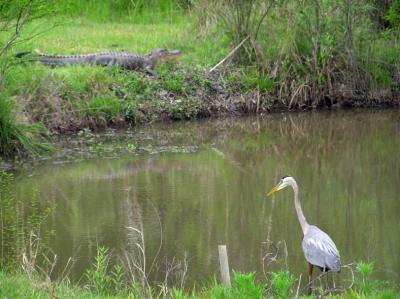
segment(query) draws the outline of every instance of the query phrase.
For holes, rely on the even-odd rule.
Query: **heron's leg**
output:
[[[334,277],[334,275],[331,275],[331,282],[333,289],[336,289],[336,285]]]
[[[326,277],[326,284],[325,289],[328,290],[329,288],[329,279],[328,281],[329,272],[327,272],[325,273]]]
[[[313,265],[309,263],[308,266],[308,295],[311,295],[312,291],[312,279]]]

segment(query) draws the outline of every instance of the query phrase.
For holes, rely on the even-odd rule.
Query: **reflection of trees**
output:
[[[122,259],[126,274],[129,275],[129,281],[140,284],[142,290],[146,290],[149,286],[148,281],[148,274],[146,254],[146,244],[144,234],[143,218],[142,217],[143,213],[134,191],[132,192],[128,186],[127,190],[127,194],[121,206],[122,210],[121,213],[125,222],[126,220],[126,225],[122,230],[126,232],[125,235],[126,241],[122,249]],[[133,197],[131,199],[131,192]]]
[[[288,263],[290,271],[303,270],[303,259],[300,242],[300,229],[296,219],[291,196],[284,192],[276,199],[274,207],[264,196],[266,189],[275,184],[282,175],[292,174],[300,183],[303,208],[310,222],[318,225],[332,236],[341,251],[344,264],[365,258],[367,239],[379,241],[382,232],[393,237],[383,243],[371,244],[375,259],[385,267],[399,270],[400,260],[393,255],[399,248],[400,240],[394,226],[394,217],[400,209],[396,196],[399,192],[400,168],[397,151],[400,146],[396,124],[392,122],[393,113],[347,113],[320,113],[272,114],[262,118],[228,119],[174,124],[170,126],[141,129],[145,136],[152,136],[155,144],[185,146],[198,145],[200,149],[192,153],[163,153],[81,163],[69,166],[44,168],[41,175],[21,182],[19,193],[22,199],[29,184],[38,188],[42,195],[57,199],[57,214],[53,219],[55,229],[64,239],[55,250],[60,255],[69,246],[81,249],[79,256],[90,260],[84,248],[91,242],[94,247],[100,242],[112,248],[118,247],[130,251],[139,238],[125,227],[142,227],[146,238],[147,254],[150,261],[157,254],[160,242],[159,225],[151,201],[160,215],[163,231],[163,244],[159,257],[182,257],[187,250],[189,258],[189,274],[192,280],[206,277],[217,269],[217,244],[227,244],[231,268],[242,271],[262,270],[262,242],[268,238],[272,241],[285,240],[288,248]],[[163,268],[160,263],[153,279],[163,280]]]
[[[254,139],[261,139],[263,135],[269,134],[268,143],[256,142],[260,146],[251,148],[244,143],[247,139],[239,138],[226,138],[226,143],[220,145],[223,152],[228,152],[231,158],[240,162],[251,180],[258,183],[260,176],[264,175],[265,180],[274,184],[281,175],[290,174],[300,178],[302,188],[301,193],[305,203],[305,209],[310,220],[334,234],[335,239],[339,241],[346,262],[362,258],[368,258],[367,254],[371,249],[365,250],[367,243],[374,247],[373,252],[376,259],[384,260],[393,255],[388,252],[389,245],[385,246],[387,254],[377,258],[382,249],[371,241],[371,235],[377,235],[385,225],[374,216],[382,212],[382,193],[373,189],[387,181],[391,181],[387,200],[393,200],[393,191],[397,189],[394,182],[393,169],[399,169],[399,160],[394,160],[396,148],[399,148],[399,139],[392,139],[396,134],[396,124],[390,125],[390,119],[396,116],[392,113],[371,113],[360,114],[343,113],[338,122],[338,115],[329,113],[317,114],[298,114],[288,115],[275,122],[272,116],[247,126],[247,132]],[[293,234],[297,224],[293,223],[294,215],[281,210],[290,211],[294,210],[286,202],[280,204],[280,210],[274,218],[275,230],[279,230],[275,240]],[[246,130],[243,126],[236,126],[234,131],[230,131],[231,136],[243,136]],[[298,247],[298,242],[289,242],[289,247]],[[278,216],[286,219],[288,223],[278,220]],[[368,232],[360,229],[362,227],[368,228]],[[374,200],[379,203],[375,209]],[[398,179],[400,171],[394,175]],[[391,170],[389,165],[394,163]],[[246,152],[246,159],[242,158]],[[292,256],[291,263],[295,262]],[[237,132],[243,129],[243,133]]]

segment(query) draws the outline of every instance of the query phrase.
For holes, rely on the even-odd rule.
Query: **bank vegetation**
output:
[[[52,148],[45,142],[50,134],[61,134],[78,132],[84,129],[99,130],[109,127],[124,127],[153,121],[189,119],[213,116],[250,113],[266,113],[276,110],[301,110],[342,107],[398,107],[400,98],[400,67],[399,52],[400,5],[398,1],[354,0],[329,1],[325,0],[303,1],[261,0],[205,0],[131,1],[121,0],[110,3],[91,1],[65,1],[19,0],[0,3],[0,127],[0,155],[10,157],[23,153],[39,154]],[[37,50],[50,54],[76,54],[103,51],[127,51],[142,54],[159,47],[182,50],[183,56],[178,64],[167,64],[156,68],[161,75],[160,81],[141,72],[125,72],[116,67],[111,69],[91,66],[71,66],[51,68],[14,56],[20,52]]]

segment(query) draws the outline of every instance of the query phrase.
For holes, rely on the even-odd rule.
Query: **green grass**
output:
[[[231,287],[219,283],[214,279],[205,283],[200,283],[191,290],[177,288],[165,285],[161,288],[157,286],[150,287],[146,279],[144,284],[141,284],[142,279],[138,276],[131,280],[127,280],[122,266],[116,263],[112,268],[108,265],[112,256],[108,248],[100,247],[92,265],[85,273],[82,282],[85,288],[65,283],[69,280],[64,278],[62,282],[43,281],[39,276],[30,277],[20,272],[5,273],[0,271],[0,296],[10,298],[45,298],[49,296],[60,298],[162,298],[221,299],[293,298],[298,295],[302,298],[312,298],[326,291],[321,286],[313,290],[313,296],[306,296],[301,293],[306,289],[298,286],[298,280],[286,271],[272,272],[264,279],[256,278],[256,272],[247,273],[233,272],[233,281]],[[323,297],[327,298],[354,298],[383,298],[392,299],[400,297],[398,286],[385,282],[374,280],[371,276],[374,270],[372,263],[359,262],[356,266],[354,279],[353,283],[345,281],[345,285],[353,285],[353,287],[334,293],[327,292]]]
[[[74,0],[69,0],[67,1],[58,1],[53,4],[56,10],[60,12],[60,14],[75,17],[81,16],[92,20],[101,21],[113,20],[114,22],[118,22],[121,18],[143,23],[152,23],[163,22],[167,19],[171,19],[180,13],[182,9],[189,7],[189,0],[149,0],[145,1],[141,0],[135,1],[126,0],[104,1],[88,0],[84,1]]]
[[[43,53],[54,54],[80,54],[105,51],[126,51],[141,54],[147,53],[156,48],[180,49],[183,53],[181,61],[184,65],[210,66],[216,63],[229,52],[229,42],[222,37],[222,33],[203,39],[198,38],[199,33],[195,31],[195,24],[192,17],[180,14],[169,19],[165,16],[162,17],[162,22],[150,23],[137,22],[128,18],[123,18],[118,21],[97,21],[86,18],[78,18],[52,17],[30,23],[23,33],[23,38],[40,33],[36,38],[15,47],[14,51],[38,50]]]
[[[195,26],[192,16],[185,15],[178,9],[167,9],[172,2],[164,8],[156,6],[160,15],[152,15],[151,9],[145,5],[141,10],[140,19],[135,15],[128,15],[102,20],[102,16],[107,15],[108,5],[97,9],[105,9],[97,17],[78,13],[80,2],[76,1],[70,9],[64,10],[65,14],[33,21],[26,26],[22,34],[23,39],[35,35],[36,37],[14,47],[12,53],[37,50],[50,54],[77,54],[106,51],[126,51],[142,54],[147,53],[153,49],[162,47],[181,50],[183,54],[177,65],[158,66],[155,70],[162,75],[162,80],[155,80],[140,72],[122,72],[118,70],[87,66],[74,66],[51,69],[35,63],[16,61],[16,65],[11,68],[7,74],[4,93],[13,99],[11,105],[25,111],[27,123],[41,123],[52,131],[62,132],[79,130],[86,127],[94,129],[104,128],[110,125],[133,124],[156,120],[166,116],[176,120],[196,117],[200,102],[193,96],[199,92],[202,82],[190,83],[194,75],[218,62],[228,51],[228,41],[221,38],[221,33],[207,39],[199,39],[194,30]],[[170,102],[164,98],[178,97]]]
[[[8,92],[19,102],[24,102],[28,119],[32,122],[40,122],[53,131],[73,131],[88,127],[94,129],[104,128],[110,125],[120,125],[133,124],[156,120],[162,116],[174,119],[183,119],[196,118],[202,106],[201,100],[195,95],[208,94],[213,92],[202,71],[189,71],[185,68],[172,65],[165,65],[156,69],[163,78],[157,80],[139,72],[126,72],[115,69],[100,68],[91,66],[73,66],[62,68],[49,69],[39,64],[32,65],[21,65],[12,69],[9,74]],[[28,101],[23,101],[27,93],[31,94]]]
[[[400,297],[398,286],[385,282],[374,280],[372,276],[374,269],[371,263],[360,262],[356,264],[354,282],[347,282],[343,284],[354,286],[334,293],[327,292],[321,285],[313,290],[313,296],[308,297],[302,294],[305,288],[298,286],[298,280],[286,271],[270,272],[264,279],[256,278],[256,272],[247,273],[233,272],[232,287],[217,282],[215,278],[207,282],[200,282],[191,290],[178,288],[167,285],[150,285],[146,277],[141,278],[141,272],[135,272],[134,277],[130,276],[131,272],[126,273],[123,267],[118,263],[111,267],[110,262],[113,256],[107,247],[99,247],[91,267],[85,271],[84,276],[80,281],[80,285],[69,283],[68,277],[64,277],[59,281],[50,281],[42,271],[34,272],[32,276],[12,269],[8,272],[0,271],[0,298],[136,298],[164,298],[219,299],[293,298],[297,295],[303,298],[312,298],[326,292],[325,298],[383,298],[392,299]]]
[[[246,93],[251,92],[257,90],[261,92],[271,92],[275,84],[274,80],[267,75],[260,74],[255,68],[247,68],[245,69],[238,69],[235,71],[231,72],[227,78],[228,82],[230,82],[232,86],[237,85],[241,93]]]
[[[11,157],[18,155],[28,154],[37,156],[45,152],[53,151],[53,147],[47,142],[46,137],[47,132],[45,128],[39,124],[32,124],[26,123],[21,119],[16,119],[17,114],[12,110],[13,106],[11,100],[6,96],[2,96],[0,92],[0,156]]]
[[[0,271],[0,297],[13,299],[20,298],[48,298],[52,296],[53,292],[52,284],[40,283],[41,280],[31,279],[26,275],[21,273],[17,273],[10,275]],[[55,298],[97,298],[89,292],[82,290],[81,288],[69,286],[62,284],[54,285],[54,293],[58,296]]]
[[[100,259],[96,262],[95,269],[88,272],[89,286],[84,288],[65,282],[56,282],[44,281],[34,275],[31,279],[25,274],[18,272],[11,274],[0,272],[0,298],[7,298],[111,298],[154,298],[161,299],[165,298],[178,299],[184,298],[197,299],[250,299],[273,298],[294,298],[297,290],[294,278],[285,272],[271,273],[273,281],[265,283],[255,281],[255,273],[234,273],[234,280],[231,288],[218,283],[214,280],[203,287],[194,289],[191,291],[174,288],[169,288],[166,294],[155,288],[145,289],[145,295],[138,285],[127,286],[120,283],[121,275],[114,271],[112,276],[105,276],[103,265],[105,261]],[[392,299],[399,298],[400,294],[394,285],[376,286],[366,292],[355,287],[340,294],[328,294],[323,298],[350,299],[379,298]],[[307,296],[299,294],[301,298],[316,298],[316,296]],[[107,259],[107,252],[101,256]]]
[[[281,271],[282,272],[275,273],[271,273],[271,279],[272,291],[274,295],[275,296],[279,298],[288,298],[293,296],[292,292],[291,291],[295,282],[296,281],[294,277],[292,276],[287,272]]]

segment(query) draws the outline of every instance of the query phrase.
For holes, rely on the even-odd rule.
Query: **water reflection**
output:
[[[365,259],[375,261],[379,277],[398,281],[400,270],[400,240],[398,215],[400,211],[400,161],[398,152],[400,147],[400,114],[396,111],[357,112],[328,113],[276,114],[260,118],[253,117],[159,125],[140,129],[130,134],[139,148],[151,146],[151,151],[122,155],[117,159],[93,159],[70,164],[55,165],[50,161],[35,169],[36,176],[28,177],[22,174],[17,182],[18,196],[23,201],[31,187],[38,189],[42,197],[52,199],[58,206],[46,228],[57,231],[51,247],[61,258],[60,267],[72,256],[78,260],[73,270],[73,276],[77,279],[92,262],[98,245],[109,246],[117,256],[136,250],[141,236],[126,227],[134,227],[144,231],[148,269],[153,265],[151,276],[152,281],[164,281],[166,262],[174,258],[182,259],[187,251],[189,259],[188,283],[208,278],[217,272],[217,244],[227,244],[231,267],[238,271],[271,271],[287,267],[295,276],[305,272],[306,266],[301,249],[301,230],[296,218],[291,190],[283,191],[273,200],[265,198],[265,192],[283,175],[292,174],[298,182],[304,212],[309,222],[317,225],[331,236],[341,253],[343,264]],[[274,253],[278,250],[280,259],[274,261],[265,258],[267,251]],[[121,145],[129,141],[125,134],[113,141]],[[288,249],[286,254],[283,241]],[[152,264],[156,255],[157,263]]]

